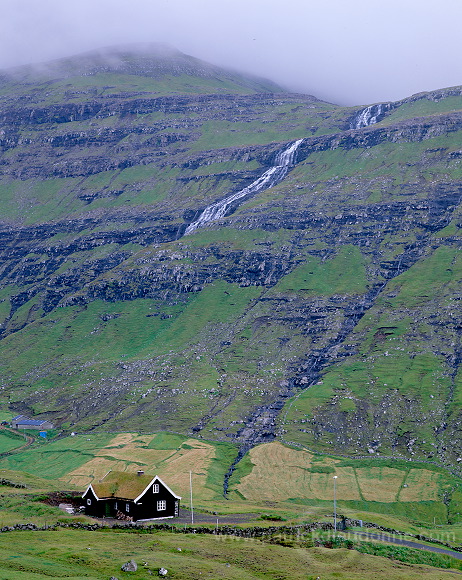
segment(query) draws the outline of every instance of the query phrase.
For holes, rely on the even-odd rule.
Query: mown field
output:
[[[36,443],[30,447],[0,458],[0,477],[21,483],[40,474],[40,481],[32,482],[32,488],[83,491],[89,483],[99,480],[110,470],[134,472],[142,468],[147,474],[158,475],[183,499],[182,504],[189,507],[189,481],[192,474],[194,505],[199,509],[221,513],[246,512],[267,514],[290,521],[302,522],[324,519],[331,522],[333,506],[333,478],[336,474],[336,498],[339,512],[353,518],[419,533],[423,529],[447,527],[460,521],[462,495],[458,478],[433,465],[415,462],[371,458],[354,460],[318,454],[274,442],[260,445],[251,450],[237,466],[230,479],[227,497],[223,496],[223,480],[239,449],[234,445],[207,441],[170,433],[147,434],[129,433],[91,433],[65,437]],[[9,437],[0,432],[0,444]],[[15,521],[13,514],[7,521]]]

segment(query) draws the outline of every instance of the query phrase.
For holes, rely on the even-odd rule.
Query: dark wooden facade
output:
[[[110,472],[100,482],[89,485],[83,496],[86,515],[103,518],[107,517],[135,521],[151,519],[171,518],[179,516],[179,508],[180,498],[158,477],[124,473]]]

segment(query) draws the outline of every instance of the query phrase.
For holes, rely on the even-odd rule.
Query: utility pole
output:
[[[194,521],[193,502],[192,481],[192,473],[190,470],[190,501],[191,519],[191,524],[194,525]]]
[[[337,519],[336,500],[336,485],[337,475],[333,476],[334,484],[334,533],[338,532],[337,531]]]

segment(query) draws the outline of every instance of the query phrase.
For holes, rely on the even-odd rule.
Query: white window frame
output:
[[[166,500],[158,500],[157,503],[157,511],[163,511],[167,509],[167,504]]]
[[[152,489],[153,493],[159,493],[159,485],[158,483],[154,483]]]
[[[130,504],[128,503],[126,503],[126,512],[128,513],[130,510]]]
[[[89,507],[91,504],[92,503],[90,498],[87,498],[86,502]]]

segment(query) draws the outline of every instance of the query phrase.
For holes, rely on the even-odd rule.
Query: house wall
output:
[[[96,517],[101,517],[105,516],[105,502],[98,500],[90,488],[83,496],[83,504],[85,508],[85,514]]]
[[[176,517],[179,515],[179,500],[174,496],[159,482],[159,491],[154,494],[152,484],[137,502],[119,498],[111,498],[98,500],[90,488],[84,495],[83,498],[86,514],[95,517],[107,517],[116,518],[119,512],[130,517],[135,521],[145,519]],[[159,501],[165,501],[165,509],[159,511],[158,506]],[[89,506],[87,500],[91,500]]]
[[[139,500],[135,506],[135,513],[136,519],[149,519],[156,518],[175,517],[179,515],[179,500],[177,499],[159,482],[159,491],[156,493],[153,492],[153,486],[151,485]],[[163,501],[165,502],[165,509],[161,510],[158,509],[158,503]]]
[[[35,430],[43,430],[52,429],[53,427],[52,423],[46,422],[42,423],[39,425],[33,425],[25,424],[18,422],[12,422],[11,424],[12,428],[18,429]]]

